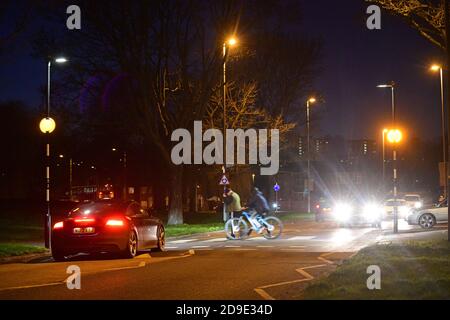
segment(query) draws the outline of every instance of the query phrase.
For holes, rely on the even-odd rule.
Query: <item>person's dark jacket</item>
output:
[[[258,191],[254,191],[254,192],[248,203],[248,207],[255,210],[260,214],[264,213],[268,213],[270,210],[270,208],[268,203],[262,192]]]

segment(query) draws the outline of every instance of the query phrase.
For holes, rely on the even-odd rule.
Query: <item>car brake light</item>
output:
[[[94,222],[96,220],[92,218],[83,218],[81,219],[75,219],[75,222],[78,223],[90,222]]]
[[[318,203],[316,206],[317,209],[320,209],[320,205]]]
[[[64,225],[64,223],[62,222],[58,222],[54,224],[53,228],[54,230],[58,229],[62,229]]]
[[[106,223],[107,226],[122,226],[124,225],[124,221],[123,220],[115,219],[109,219]]]

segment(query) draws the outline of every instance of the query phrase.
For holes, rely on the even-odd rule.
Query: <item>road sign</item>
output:
[[[219,185],[224,185],[222,186],[226,185],[229,185],[229,181],[227,177],[226,177],[224,174],[220,180]]]
[[[280,189],[280,185],[279,187],[278,183],[276,183],[273,188],[275,192],[278,192]]]

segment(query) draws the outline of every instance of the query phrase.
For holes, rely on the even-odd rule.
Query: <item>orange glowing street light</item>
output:
[[[430,70],[436,72],[441,70],[442,68],[441,66],[437,64],[433,64],[430,68]]]
[[[393,144],[397,144],[401,142],[403,137],[403,133],[398,129],[392,129],[387,132],[387,139],[389,143]]]

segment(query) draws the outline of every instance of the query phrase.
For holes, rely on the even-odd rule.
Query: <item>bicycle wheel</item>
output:
[[[225,231],[228,239],[233,240],[240,240],[246,237],[248,233],[248,227],[247,223],[243,220],[238,218],[232,218],[227,221],[225,225]]]
[[[275,239],[277,239],[281,234],[283,229],[283,225],[280,219],[277,218],[273,216],[268,216],[270,217],[265,218],[263,223],[265,227],[263,233],[262,232],[263,237],[270,240]]]

